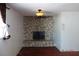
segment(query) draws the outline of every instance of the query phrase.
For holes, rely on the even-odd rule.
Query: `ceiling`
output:
[[[44,10],[46,16],[50,16],[59,14],[60,12],[69,11],[69,12],[72,11],[79,11],[79,3],[8,3],[8,5],[16,10],[22,14],[22,15],[27,16],[35,16],[35,13],[37,9],[41,9]]]

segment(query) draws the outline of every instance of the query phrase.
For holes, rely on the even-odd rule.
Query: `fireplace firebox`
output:
[[[37,41],[41,40],[45,40],[45,31],[33,31],[33,40],[37,40]]]

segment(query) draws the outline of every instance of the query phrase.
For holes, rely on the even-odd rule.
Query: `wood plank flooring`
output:
[[[20,51],[17,56],[79,56],[79,51],[75,51],[65,52],[61,52],[55,47],[32,47],[26,48],[28,47],[23,47]]]

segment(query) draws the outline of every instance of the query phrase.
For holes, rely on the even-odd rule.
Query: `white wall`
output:
[[[68,51],[79,51],[79,12],[64,12],[62,13],[61,14],[61,25],[64,24],[64,29],[61,30],[61,34],[62,32],[61,37],[62,35],[61,40],[61,50]]]
[[[54,22],[53,27],[53,34],[54,46],[56,46],[59,50],[61,47],[61,42],[60,44],[61,40],[61,31],[60,33],[61,29],[60,23],[61,25],[60,19],[60,15],[57,15],[53,17]]]
[[[54,33],[55,31],[54,35],[55,33],[54,38],[55,45],[58,49],[59,48],[60,51],[79,51],[79,12],[63,12],[59,14],[59,16],[54,17],[55,23],[55,28]]]
[[[61,51],[79,51],[79,12],[64,12],[60,13],[58,16],[54,16],[54,29],[55,27],[54,32],[54,36],[53,34],[54,40],[54,45]]]
[[[11,10],[6,10],[6,16],[7,24],[11,25],[10,26],[8,30],[9,30],[9,35],[10,33],[11,37],[9,40],[4,40],[0,39],[0,55],[4,55],[6,56],[10,55],[8,56],[13,55],[11,56],[17,55],[22,46],[23,38],[23,16],[22,16],[17,12],[11,8],[9,9]]]

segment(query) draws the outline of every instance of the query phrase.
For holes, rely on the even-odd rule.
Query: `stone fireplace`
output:
[[[24,39],[25,37],[24,43],[24,47],[44,47],[53,46],[53,17],[52,16],[48,16],[41,18],[43,17],[39,18],[34,16],[25,16],[24,19]]]

